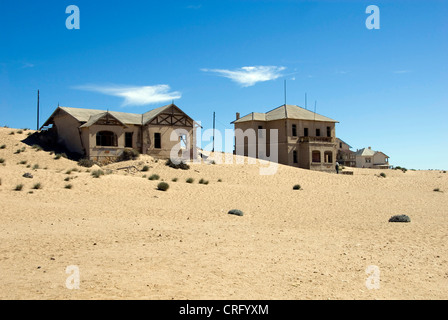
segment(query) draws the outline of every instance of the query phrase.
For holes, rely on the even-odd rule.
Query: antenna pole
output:
[[[38,132],[39,128],[39,121],[40,105],[40,92],[38,89],[37,102],[37,129],[36,129]]]
[[[285,107],[287,104],[287,82],[285,79],[284,83],[284,87],[285,101]]]

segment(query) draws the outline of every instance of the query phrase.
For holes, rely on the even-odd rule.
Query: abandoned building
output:
[[[242,139],[236,139],[235,146],[235,153],[239,154],[237,150],[243,150],[244,156],[252,156],[249,152],[250,148],[256,148],[255,157],[260,157],[258,150],[259,139],[263,139],[266,143],[266,157],[269,157],[270,148],[278,148],[278,163],[311,170],[332,172],[335,170],[336,154],[337,150],[336,139],[335,124],[339,122],[295,105],[283,105],[266,113],[256,113],[254,112],[242,117],[237,112],[236,120],[231,123],[235,125],[235,130],[240,129],[245,133],[249,129],[253,129],[256,133],[253,138],[247,136]],[[271,129],[278,130],[278,143],[271,145],[269,134]],[[266,136],[263,135],[265,131]]]
[[[174,104],[170,104],[147,112],[143,114],[138,114],[99,110],[58,107],[42,127],[53,137],[56,142],[64,146],[68,151],[82,155],[89,159],[100,162],[116,160],[126,148],[136,150],[142,154],[147,154],[159,158],[170,158],[170,152],[179,142],[184,150],[190,150],[189,158],[195,157],[195,121]],[[178,140],[171,141],[171,134],[177,129],[184,129]]]

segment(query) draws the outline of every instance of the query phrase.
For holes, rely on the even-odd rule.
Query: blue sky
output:
[[[296,1],[292,0],[260,1],[212,1],[94,1],[72,0],[45,1],[1,0],[0,5],[0,126],[36,129],[36,96],[39,88],[41,99],[41,124],[59,104],[68,107],[90,108],[139,113],[170,103],[173,98],[177,105],[206,128],[211,128],[213,112],[217,114],[217,130],[232,129],[231,121],[235,120],[235,113],[266,112],[284,104],[284,80],[287,80],[287,103],[304,106],[307,92],[309,109],[317,102],[317,112],[338,120],[337,135],[356,149],[370,146],[389,155],[392,164],[418,169],[448,169],[448,64],[448,1],[414,1],[410,0],[380,1]],[[374,4],[380,8],[380,30],[366,29],[366,7]],[[80,30],[66,29],[66,7],[74,4],[80,9]]]

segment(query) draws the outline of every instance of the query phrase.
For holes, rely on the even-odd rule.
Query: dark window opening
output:
[[[133,148],[133,133],[131,132],[126,132],[125,135],[125,147],[128,148]]]
[[[327,127],[327,137],[331,137],[331,127]]]
[[[304,136],[307,137],[309,136],[309,129],[308,128],[304,128]]]
[[[339,144],[340,149],[342,149],[342,143]]]
[[[154,136],[154,147],[157,149],[161,149],[161,134],[159,133],[155,133]]]
[[[312,154],[312,162],[315,163],[320,163],[321,161],[321,152],[319,151],[313,151]]]
[[[320,129],[316,129],[316,137],[320,137],[321,135]]]
[[[292,136],[295,137],[297,136],[297,127],[294,123],[294,125],[292,125]]]
[[[326,151],[325,154],[325,162],[328,163],[333,163],[333,153],[330,151]]]
[[[293,163],[296,164],[298,163],[297,151],[293,151]]]
[[[96,136],[96,146],[113,147],[117,147],[118,145],[117,141],[117,137],[115,133],[108,131],[100,131],[102,132],[98,132]]]

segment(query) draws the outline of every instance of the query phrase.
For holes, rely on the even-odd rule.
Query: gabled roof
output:
[[[368,148],[364,148],[359,150],[356,153],[356,155],[363,156],[372,156],[377,152]]]
[[[338,123],[338,121],[332,119],[295,105],[283,105],[279,107],[266,113],[252,113],[232,122],[232,124],[245,122],[250,121],[271,121],[285,119],[292,119],[305,120],[325,122],[331,122]]]
[[[54,117],[61,112],[65,113],[75,118],[79,122],[84,124],[80,127],[88,127],[92,125],[97,121],[107,114],[111,115],[113,117],[118,121],[125,125],[139,125],[146,124],[157,116],[170,108],[174,108],[179,113],[181,113],[193,121],[193,120],[175,105],[172,104],[151,110],[143,114],[126,113],[122,112],[108,111],[93,109],[86,109],[62,107],[58,107],[44,124],[42,127],[49,126],[52,122]]]
[[[353,147],[351,146],[347,143],[341,139],[339,138],[337,138],[339,141],[346,145],[351,149]]]
[[[80,126],[80,128],[86,128],[91,126],[95,124],[101,119],[105,117],[111,117],[113,118],[124,126],[126,127],[125,123],[123,123],[124,118],[116,115],[115,116],[110,112],[104,112],[106,113],[95,114],[97,115],[92,115],[89,119],[84,125]],[[121,121],[120,119],[121,117]]]

